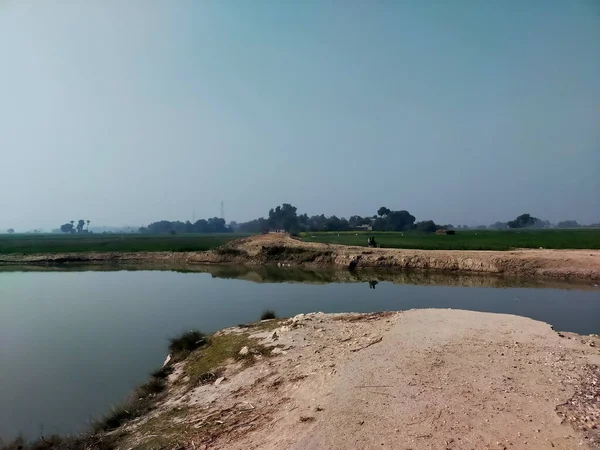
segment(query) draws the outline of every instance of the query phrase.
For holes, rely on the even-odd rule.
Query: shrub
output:
[[[152,378],[151,380],[137,388],[136,393],[136,397],[145,397],[153,394],[157,394],[165,390],[166,386],[166,382],[164,378]]]
[[[276,314],[273,310],[266,310],[262,312],[261,316],[261,320],[265,320],[274,319],[277,317]]]
[[[158,369],[151,374],[152,377],[158,379],[166,379],[173,371],[174,370],[172,366],[168,365],[164,366],[159,369]]]
[[[134,403],[126,405],[122,405],[114,408],[106,414],[98,421],[94,423],[93,428],[95,432],[114,430],[126,422],[139,416],[138,411]]]
[[[182,334],[181,336],[174,338],[170,338],[169,348],[170,352],[174,355],[190,352],[198,348],[206,343],[206,338],[205,334],[197,330],[192,330]]]

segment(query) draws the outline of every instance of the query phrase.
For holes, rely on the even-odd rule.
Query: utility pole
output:
[[[224,219],[225,215],[224,207],[224,203],[225,202],[221,201],[220,208],[221,218]]]

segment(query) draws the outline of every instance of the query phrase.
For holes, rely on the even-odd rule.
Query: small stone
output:
[[[226,378],[224,377],[220,377],[215,380],[214,385],[217,386],[221,384]]]
[[[276,331],[271,335],[271,339],[274,340],[278,340],[278,335]]]
[[[246,355],[249,353],[249,348],[248,346],[243,346],[239,352],[239,355],[245,356]]]

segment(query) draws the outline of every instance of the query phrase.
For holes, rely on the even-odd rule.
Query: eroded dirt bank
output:
[[[570,280],[600,281],[600,250],[524,250],[500,252],[496,251],[467,251],[411,250],[357,247],[304,242],[279,234],[268,234],[233,241],[215,250],[204,252],[100,253],[80,253],[32,255],[0,255],[0,264],[17,264],[21,265],[75,263],[96,264],[140,264],[149,263],[182,267],[201,264],[233,264],[249,266],[277,265],[285,267],[324,268],[379,268],[409,270],[422,270],[498,274],[527,277],[539,277]]]
[[[517,316],[453,310],[432,309],[370,314],[307,314],[288,320],[265,321],[252,326],[229,329],[218,334],[214,346],[227,341],[231,357],[220,367],[209,366],[216,356],[209,347],[199,349],[173,366],[164,400],[149,415],[133,421],[113,433],[119,437],[119,448],[259,449],[600,449],[600,419],[599,338],[554,332],[548,324]]]

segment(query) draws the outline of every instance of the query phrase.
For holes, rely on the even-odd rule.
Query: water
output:
[[[496,278],[410,274],[287,271],[267,269],[256,271],[224,267],[212,269],[214,273],[186,273],[163,271],[92,271],[0,272],[0,437],[9,438],[21,433],[32,438],[53,433],[67,433],[85,429],[89,422],[123,399],[133,388],[146,380],[148,373],[162,364],[166,356],[167,338],[194,327],[209,332],[225,327],[256,320],[264,309],[274,309],[280,317],[313,311],[336,312],[350,311],[365,312],[429,307],[462,309],[517,314],[551,323],[556,329],[587,334],[600,332],[600,290],[589,285],[583,290],[560,284],[548,286],[537,283]]]

